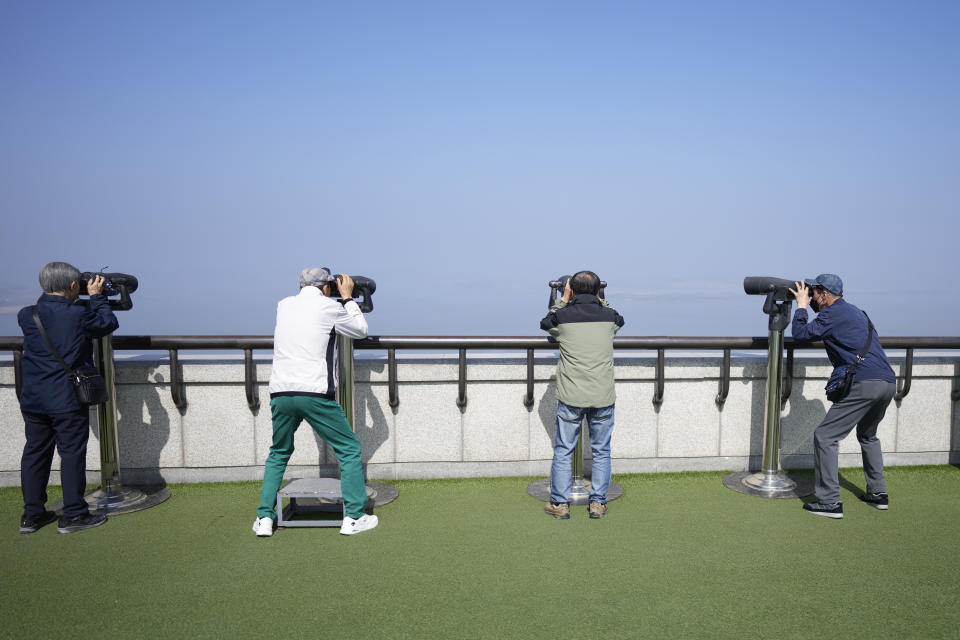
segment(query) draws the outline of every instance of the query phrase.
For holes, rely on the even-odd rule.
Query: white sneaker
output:
[[[253,532],[259,537],[269,537],[273,535],[273,526],[274,522],[272,518],[264,517],[262,518],[257,518],[253,525]]]
[[[366,514],[357,519],[354,519],[349,517],[345,517],[340,531],[341,535],[351,535],[374,528],[378,525],[378,517],[375,515],[366,515]]]

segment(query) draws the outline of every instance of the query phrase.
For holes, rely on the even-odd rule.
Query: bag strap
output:
[[[867,340],[863,347],[860,351],[855,362],[851,365],[856,368],[863,360],[868,352],[872,342],[872,335],[874,328],[870,319],[866,312],[863,312],[868,322],[868,335]]]
[[[38,314],[36,305],[31,307],[33,319],[46,345],[62,366],[68,375],[73,375],[73,372],[56,349],[50,340],[43,326]]]

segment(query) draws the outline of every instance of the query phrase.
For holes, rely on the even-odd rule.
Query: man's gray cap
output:
[[[843,292],[843,284],[841,278],[834,274],[822,274],[813,279],[805,279],[804,282],[811,287],[815,286],[819,286],[832,293],[837,296],[842,296]]]
[[[327,283],[335,279],[331,274],[330,268],[325,267],[319,268],[308,268],[301,271],[299,275],[299,284],[301,288],[307,286],[314,286],[321,287]]]

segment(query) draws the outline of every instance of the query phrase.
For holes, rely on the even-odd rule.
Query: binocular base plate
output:
[[[110,516],[123,514],[143,510],[161,504],[170,497],[170,490],[164,486],[154,485],[148,486],[113,486],[104,491],[103,487],[87,492],[84,496],[92,513]],[[49,506],[50,511],[62,513],[63,501],[59,500]]]
[[[813,494],[813,479],[796,474],[791,474],[781,471],[770,473],[751,471],[744,471],[727,474],[723,479],[724,486],[740,493],[760,497],[784,499],[796,499]]]
[[[571,491],[569,504],[574,505],[584,505],[588,504],[591,487],[590,481],[585,478],[575,479]],[[545,502],[550,501],[550,479],[548,478],[532,482],[527,488],[527,493],[538,500]],[[620,498],[624,492],[623,488],[616,482],[611,481],[607,493],[607,501],[609,502]]]

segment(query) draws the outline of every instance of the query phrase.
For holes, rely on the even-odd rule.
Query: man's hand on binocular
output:
[[[810,291],[806,284],[801,282],[795,282],[796,290],[790,288],[789,291],[794,295],[799,309],[804,309],[809,305],[810,299]]]
[[[570,284],[570,278],[566,282],[563,295],[562,296],[562,301],[565,303],[569,303],[573,296],[573,293]]]
[[[92,295],[96,295],[101,293],[105,280],[103,276],[98,274],[92,278],[87,281],[87,290],[88,294]]]
[[[354,286],[354,282],[350,276],[346,274],[338,274],[337,278],[339,291],[343,299],[352,298]]]

